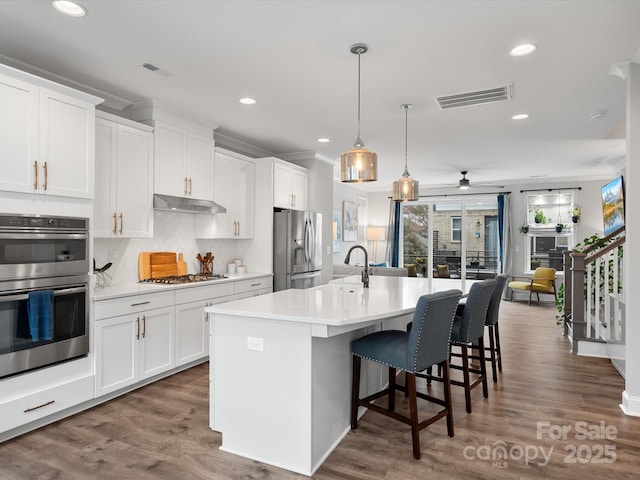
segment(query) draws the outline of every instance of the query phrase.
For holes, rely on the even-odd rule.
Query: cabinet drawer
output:
[[[205,301],[211,300],[220,297],[231,295],[234,293],[233,283],[229,282],[211,285],[183,288],[179,289],[175,291],[175,305],[186,303]]]
[[[94,380],[93,376],[88,376],[19,398],[8,401],[0,404],[0,431],[6,431],[31,422],[89,400],[93,398],[93,386]]]
[[[234,283],[234,293],[241,293],[248,292],[256,290],[261,290],[267,288],[272,288],[272,279],[269,275],[269,277],[263,277],[246,280],[239,281]]]
[[[94,307],[95,320],[99,320],[122,315],[130,314],[153,309],[173,306],[175,297],[174,290],[165,290],[162,292],[150,294],[128,296],[95,302]]]

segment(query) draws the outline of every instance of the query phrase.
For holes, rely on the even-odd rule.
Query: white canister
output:
[[[234,263],[229,263],[228,266],[228,273],[235,273],[236,271],[236,264]]]
[[[234,262],[236,266],[237,267],[242,266],[242,259],[235,259]]]
[[[242,265],[238,266],[236,266],[236,269],[237,273],[245,273],[246,271],[246,267]]]

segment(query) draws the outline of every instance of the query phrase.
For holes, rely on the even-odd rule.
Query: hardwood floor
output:
[[[499,323],[503,353],[503,371],[496,385],[490,380],[489,399],[483,399],[479,389],[473,391],[473,414],[465,413],[463,388],[453,387],[455,438],[448,438],[444,420],[420,432],[422,459],[417,461],[412,458],[410,432],[408,426],[369,411],[360,419],[358,430],[350,432],[315,474],[315,479],[381,479],[410,480],[434,477],[456,479],[523,479],[546,478],[570,480],[640,478],[640,418],[626,417],[619,408],[624,382],[607,360],[572,356],[566,339],[555,325],[555,307],[503,301]],[[208,429],[208,364],[204,364],[0,445],[0,480],[48,479],[83,480],[99,479],[174,480],[209,479],[297,479],[306,477],[220,451],[220,435]],[[399,392],[396,402],[398,410],[406,409],[406,402]],[[567,432],[565,438],[552,438],[564,428]],[[435,381],[431,388],[438,393],[439,384]],[[583,432],[590,432],[592,438],[581,438]],[[421,403],[424,413],[432,407]]]

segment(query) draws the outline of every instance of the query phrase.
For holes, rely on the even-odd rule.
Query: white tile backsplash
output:
[[[227,264],[236,257],[236,239],[208,240],[195,239],[195,222],[201,220],[203,216],[196,214],[175,213],[167,212],[154,212],[154,238],[116,239],[94,238],[94,256],[97,266],[101,267],[109,261],[109,252],[111,252],[113,266],[106,272],[113,278],[112,283],[123,283],[134,282],[138,280],[138,256],[140,252],[145,251],[157,252],[162,251],[170,251],[183,254],[190,274],[199,272],[200,264],[197,258],[198,253],[204,254],[211,251],[214,256],[213,273],[226,273]]]

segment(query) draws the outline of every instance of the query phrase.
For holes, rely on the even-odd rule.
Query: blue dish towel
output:
[[[42,290],[29,293],[28,304],[28,312],[30,332],[33,341],[44,340],[51,340],[53,335],[53,306],[54,294],[53,290]]]

